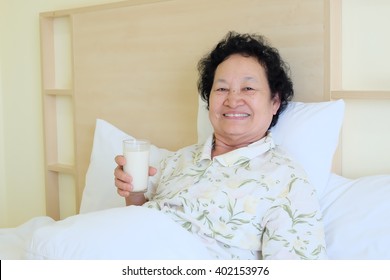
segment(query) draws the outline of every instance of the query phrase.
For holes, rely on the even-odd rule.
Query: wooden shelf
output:
[[[390,99],[390,90],[387,90],[389,83],[381,84],[383,90],[369,89],[378,83],[372,81],[367,73],[374,73],[376,78],[385,80],[388,72],[388,68],[375,67],[372,65],[365,65],[361,68],[365,70],[369,69],[369,72],[353,71],[357,66],[356,62],[361,63],[360,55],[365,52],[360,45],[353,46],[358,42],[367,41],[367,34],[364,33],[369,29],[362,30],[358,27],[368,25],[370,21],[356,15],[361,15],[366,13],[364,6],[370,6],[356,1],[330,0],[325,2],[328,22],[327,27],[327,39],[325,47],[329,54],[327,60],[330,64],[326,64],[326,77],[330,81],[326,83],[325,90],[326,93],[330,92],[330,99],[342,99],[359,100],[363,99],[372,100],[383,100]],[[369,61],[376,61],[374,56],[366,56],[372,54],[365,54],[364,57],[366,62],[368,57],[373,58]],[[355,13],[353,20],[351,15]],[[352,50],[356,47],[359,50]]]
[[[70,135],[68,126],[64,124],[64,110],[68,112],[68,103],[73,104],[74,91],[73,90],[73,67],[72,63],[71,20],[69,15],[64,14],[59,17],[47,14],[40,14],[41,37],[42,81],[43,87],[42,91],[44,119],[45,159],[46,195],[46,214],[56,220],[62,219],[60,208],[60,195],[61,175],[69,175],[75,179],[77,176],[76,166],[71,164],[65,164],[59,162],[70,162],[67,160],[74,158],[75,151],[67,151],[73,149],[65,147],[61,141],[63,135]]]
[[[374,91],[366,90],[333,90],[335,91],[331,91],[331,99],[377,99],[375,100],[382,99],[390,99],[390,91],[380,91],[372,90]]]
[[[76,174],[76,171],[75,166],[68,164],[55,163],[53,164],[48,164],[47,169],[49,171],[53,171],[55,172],[67,174],[74,175]]]
[[[45,95],[62,96],[73,96],[73,90],[67,89],[44,89],[44,93]]]

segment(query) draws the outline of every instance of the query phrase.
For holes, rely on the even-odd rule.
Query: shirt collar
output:
[[[266,136],[259,140],[245,147],[239,148],[230,152],[214,157],[214,159],[224,166],[232,166],[237,165],[250,160],[254,158],[267,152],[275,147],[271,132],[268,132]],[[213,144],[213,135],[210,135],[202,147],[197,161],[206,160],[212,160],[211,155]]]

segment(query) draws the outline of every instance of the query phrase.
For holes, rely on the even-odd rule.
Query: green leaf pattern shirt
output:
[[[210,252],[212,257],[218,259],[325,259],[326,255],[323,226],[320,209],[314,188],[308,181],[302,168],[294,162],[273,142],[271,132],[266,137],[248,146],[211,158],[212,144],[212,135],[203,145],[198,144],[187,147],[171,154],[162,161],[158,173],[151,178],[154,187],[148,201],[144,206],[157,209],[171,216],[175,221],[202,240]]]

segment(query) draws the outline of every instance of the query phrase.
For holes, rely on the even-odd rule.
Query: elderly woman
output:
[[[321,259],[326,258],[324,235],[320,209],[313,186],[308,182],[304,170],[278,147],[274,143],[269,129],[277,123],[279,114],[284,110],[293,95],[293,89],[287,66],[282,60],[277,50],[269,46],[262,36],[230,32],[211,52],[200,61],[198,67],[200,74],[198,86],[201,97],[206,101],[209,112],[209,116],[214,132],[205,143],[190,146],[173,153],[163,160],[159,166],[149,170],[153,187],[151,193],[147,197],[142,194],[132,193],[132,178],[122,170],[125,160],[123,156],[116,156],[115,182],[119,195],[125,197],[127,205],[141,205],[161,211],[199,238],[205,245],[213,257],[219,259]]]

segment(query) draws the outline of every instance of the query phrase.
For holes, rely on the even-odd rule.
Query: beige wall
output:
[[[5,223],[7,219],[6,212],[7,208],[6,193],[5,183],[6,181],[5,174],[5,168],[4,147],[4,130],[3,126],[4,122],[3,114],[4,116],[3,109],[3,97],[2,93],[1,66],[1,56],[0,59],[0,227],[7,225]],[[0,10],[2,9],[2,5],[0,5]],[[1,21],[0,24],[1,26]],[[0,45],[1,47],[1,42]]]
[[[390,2],[386,0],[375,0],[371,1],[361,0],[343,0],[342,5],[343,14],[342,51],[342,89],[366,91],[371,95],[378,91],[385,91],[390,98],[390,37],[388,30],[390,23]],[[390,141],[390,99],[382,100],[371,100],[367,99],[357,100],[347,100],[343,134],[343,175],[352,178],[373,174],[390,173],[390,149],[388,145]]]
[[[343,158],[342,167],[344,176],[352,178],[368,175],[385,173],[390,174],[390,149],[388,144],[390,143],[390,100],[383,100],[379,101],[373,100],[347,100],[346,105],[346,111],[343,132]]]
[[[0,0],[0,36],[1,41],[0,50],[0,132],[0,227],[14,226],[26,221],[32,217],[45,214],[43,155],[42,118],[39,32],[39,12],[58,10],[111,2],[120,2],[116,0],[38,0],[34,1],[22,0]]]
[[[7,206],[5,182],[6,182],[5,173],[4,138],[5,138],[4,133],[4,125],[3,96],[2,73],[3,64],[2,61],[2,53],[3,45],[2,43],[4,39],[3,33],[4,19],[2,15],[2,11],[4,11],[5,7],[5,1],[1,1],[0,4],[0,227],[5,226],[7,218],[6,213]]]

